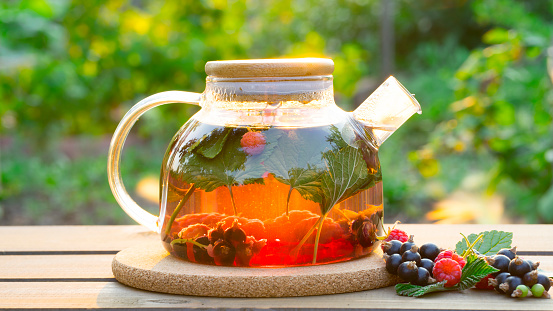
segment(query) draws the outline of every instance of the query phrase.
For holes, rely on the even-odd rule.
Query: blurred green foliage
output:
[[[335,63],[334,84],[339,106],[351,110],[359,103],[355,96],[378,85],[381,79],[380,31],[383,1],[331,0],[323,2],[312,0],[225,1],[221,0],[182,1],[110,0],[87,1],[10,0],[0,3],[0,132],[6,146],[0,155],[0,210],[19,208],[19,213],[32,215],[34,223],[50,223],[42,220],[51,210],[62,210],[59,215],[74,215],[64,221],[78,223],[124,223],[128,220],[115,206],[105,175],[105,149],[77,158],[65,157],[58,148],[67,136],[110,135],[125,112],[137,101],[156,92],[174,89],[201,92],[205,83],[204,65],[208,60],[225,59],[316,56],[332,57]],[[460,187],[464,179],[477,171],[486,175],[486,191],[505,195],[507,210],[513,216],[522,216],[529,222],[553,222],[553,170],[552,87],[545,68],[546,51],[553,33],[553,1],[478,0],[395,0],[395,74],[417,97],[423,108],[422,116],[415,116],[393,135],[381,149],[387,214],[405,221],[424,221],[423,216],[433,203]],[[196,110],[185,105],[169,105],[150,112],[140,121],[136,132],[146,144],[126,150],[123,168],[129,189],[140,176],[158,173],[165,145],[180,126]],[[139,148],[149,148],[147,155]]]

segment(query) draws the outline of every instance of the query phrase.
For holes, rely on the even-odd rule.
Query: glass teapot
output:
[[[111,189],[120,206],[137,222],[160,234],[163,246],[174,256],[193,262],[212,265],[269,267],[310,265],[345,261],[367,255],[378,245],[377,236],[382,232],[383,212],[382,176],[378,155],[379,146],[415,112],[421,113],[419,102],[394,78],[390,76],[355,112],[345,112],[334,103],[332,76],[334,66],[332,60],[319,58],[216,61],[206,63],[207,83],[204,93],[172,91],[155,94],[137,103],[123,118],[115,132],[109,150],[108,173]],[[127,193],[120,177],[120,156],[125,139],[136,120],[149,109],[166,103],[188,103],[201,106],[201,110],[185,123],[170,142],[162,163],[160,181],[160,213],[158,218],[142,209]]]

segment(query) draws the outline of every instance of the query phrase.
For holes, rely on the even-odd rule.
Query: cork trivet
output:
[[[170,255],[159,243],[147,244],[122,250],[116,255],[112,263],[113,274],[118,281],[129,286],[150,291],[185,295],[227,297],[281,297],[332,294],[360,291],[395,285],[398,281],[397,277],[386,272],[380,248],[372,254],[363,258],[346,262],[304,267],[268,268],[223,267],[198,264],[177,259]]]

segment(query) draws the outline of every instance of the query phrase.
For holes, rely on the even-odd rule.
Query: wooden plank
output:
[[[108,251],[115,252],[127,247],[137,245],[147,240],[159,240],[159,236],[152,232],[141,226],[16,226],[12,227],[0,227],[0,255],[2,252],[59,251],[73,252],[86,251]],[[36,241],[36,237],[40,237],[40,243]]]
[[[393,287],[362,292],[345,294],[291,298],[252,298],[248,299],[232,298],[217,298],[182,296],[152,293],[133,289],[117,283],[77,283],[0,283],[3,292],[0,301],[0,308],[160,308],[164,307],[177,308],[227,309],[248,308],[264,309],[299,308],[319,309],[344,308],[374,309],[379,310],[385,309],[450,310],[553,310],[553,299],[511,299],[491,291],[470,290],[462,292],[449,292],[426,296],[422,299],[396,296]]]
[[[111,265],[114,255],[65,255],[35,256],[0,256],[0,279],[62,279],[66,278],[73,279],[94,278],[98,279],[109,278],[113,278]]]
[[[357,293],[313,297],[266,299],[234,299],[191,297],[152,293],[133,289],[114,282],[75,282],[80,278],[111,277],[110,261],[113,255],[38,255],[0,255],[0,278],[11,278],[13,282],[0,282],[0,308],[148,308],[169,307],[202,308],[349,308],[448,310],[452,309],[499,310],[553,310],[552,300],[538,299],[509,299],[498,294],[471,290],[460,293],[442,293],[419,299],[396,296],[393,287]],[[70,226],[66,227],[0,227],[0,250],[15,252],[65,251],[70,253],[77,251],[114,251],[151,240],[158,240],[157,236],[138,226]],[[520,251],[553,253],[553,241],[544,238],[553,233],[553,225],[400,225],[401,228],[416,236],[415,241],[420,244],[431,240],[441,246],[453,247],[460,238],[459,231],[467,234],[494,229],[514,232],[514,244],[519,246]],[[542,261],[542,268],[553,272],[553,256],[524,256],[525,258]],[[31,277],[59,279],[48,282],[17,282],[18,278],[27,279]],[[28,243],[35,240],[39,235],[42,243]]]
[[[63,251],[67,252],[92,251],[106,251],[114,253],[119,250],[151,240],[158,240],[159,236],[140,226],[26,226],[22,227],[0,227],[0,252],[18,252]],[[415,243],[420,244],[427,242],[433,242],[442,247],[454,247],[456,242],[462,239],[460,233],[467,234],[490,230],[499,230],[514,232],[513,245],[517,245],[519,250],[533,252],[540,251],[553,256],[553,239],[545,238],[553,235],[553,225],[521,225],[517,224],[497,225],[440,225],[418,224],[399,224],[399,227],[411,234],[415,234]],[[41,237],[40,243],[33,242],[37,236]]]
[[[113,278],[111,267],[111,263],[114,255],[53,255],[51,256],[0,256],[0,280],[5,279],[78,279],[90,278],[95,279]],[[553,276],[553,256],[523,256],[523,258],[531,260],[535,262],[540,261],[540,269],[550,276]]]

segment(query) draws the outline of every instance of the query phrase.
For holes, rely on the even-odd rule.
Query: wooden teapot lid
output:
[[[207,62],[205,68],[206,73],[210,76],[229,78],[264,77],[287,77],[310,76],[331,75],[334,70],[334,64],[331,59],[321,58],[291,58],[289,59],[263,59],[241,60],[213,61]]]

